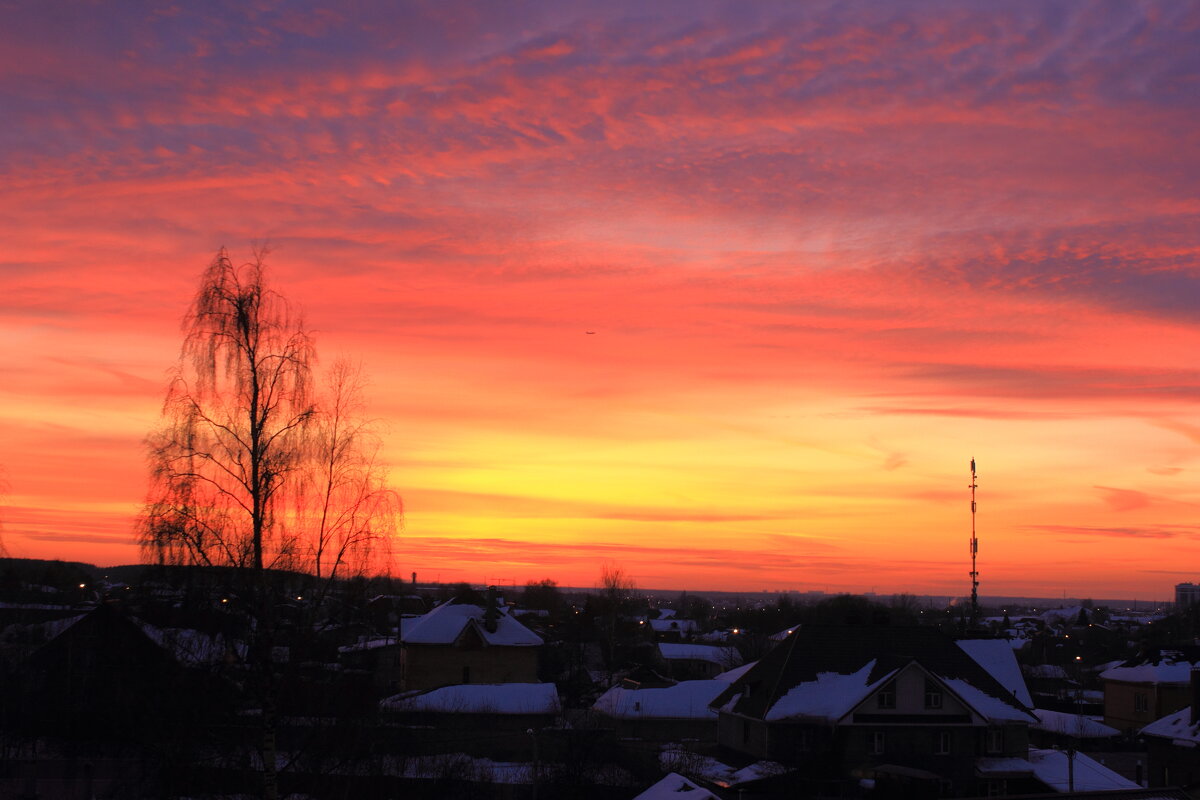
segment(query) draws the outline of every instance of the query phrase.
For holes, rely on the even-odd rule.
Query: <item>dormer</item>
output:
[[[897,670],[856,706],[842,721],[847,723],[946,724],[984,724],[984,719],[959,698],[935,675],[929,672],[914,660]]]

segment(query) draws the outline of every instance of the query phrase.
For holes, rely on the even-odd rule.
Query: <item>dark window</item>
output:
[[[462,666],[462,678],[461,682],[464,684],[470,684],[470,666]]]
[[[941,755],[947,755],[951,753],[952,734],[948,731],[942,731],[937,734],[937,739],[935,747],[935,753]]]
[[[943,696],[940,685],[927,681],[925,686],[924,705],[926,709],[941,709],[943,705]]]
[[[870,734],[870,752],[876,755],[883,754],[886,749],[886,736],[885,732],[879,731],[875,731]]]
[[[881,709],[896,709],[896,696],[894,683],[889,683],[880,690],[877,695],[877,707]]]
[[[1149,711],[1148,694],[1141,692],[1136,692],[1134,695],[1134,708],[1135,712],[1142,713]]]
[[[987,753],[1001,753],[1004,749],[1004,732],[1002,728],[989,728],[987,732]]]

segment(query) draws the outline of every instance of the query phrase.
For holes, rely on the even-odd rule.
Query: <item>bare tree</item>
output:
[[[309,453],[309,430],[316,414],[311,395],[314,344],[288,301],[265,285],[262,253],[256,253],[253,261],[236,267],[223,248],[204,272],[200,288],[183,323],[185,336],[180,362],[168,390],[161,428],[148,438],[152,467],[152,490],[142,522],[142,544],[161,562],[247,567],[258,573],[295,555],[295,542],[283,523],[284,498]]]
[[[629,610],[637,586],[632,579],[628,577],[623,568],[611,563],[605,563],[601,565],[600,592],[600,613],[599,623],[602,642],[602,653],[611,684],[616,663],[616,647],[619,636],[619,628],[623,615]]]
[[[336,578],[364,571],[373,557],[387,554],[402,511],[401,498],[387,486],[386,472],[377,458],[382,445],[376,422],[366,416],[363,392],[365,383],[361,367],[342,358],[329,371],[326,388],[309,432],[311,460],[302,475],[295,524],[301,538],[302,567],[327,585]]]
[[[10,487],[5,479],[4,468],[0,465],[0,502],[5,498]],[[5,558],[10,555],[5,545],[2,537],[0,537],[0,558]],[[0,533],[3,533],[3,517],[0,517]]]
[[[141,527],[142,545],[161,563],[234,566],[245,571],[253,621],[250,655],[255,692],[261,703],[261,752],[263,796],[277,798],[275,701],[278,686],[273,659],[274,603],[266,577],[270,566],[292,566],[299,550],[294,528],[286,525],[287,495],[297,487],[311,449],[310,433],[316,413],[311,393],[314,345],[300,318],[283,296],[266,287],[262,253],[256,252],[252,261],[236,267],[222,248],[205,271],[198,292],[183,323],[185,336],[180,361],[168,390],[160,429],[148,437],[153,480]]]

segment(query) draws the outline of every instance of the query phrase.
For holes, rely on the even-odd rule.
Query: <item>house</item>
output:
[[[716,697],[728,688],[729,683],[718,680],[689,680],[670,686],[654,688],[630,688],[618,685],[605,692],[592,707],[593,711],[610,720],[619,739],[664,742],[691,740],[713,742],[717,739],[717,712],[709,706]]]
[[[508,614],[506,607],[487,602],[483,605],[451,599],[420,617],[402,620],[400,639],[401,675],[398,688],[405,691],[428,689],[454,684],[487,683],[537,683],[538,652],[544,642],[541,638]]]
[[[658,645],[659,656],[665,662],[668,676],[678,680],[697,679],[708,679],[742,664],[744,660],[736,648],[694,644],[684,644],[663,642]]]
[[[668,618],[649,620],[649,624],[652,629],[657,640],[668,642],[678,642],[691,637],[699,633],[699,625],[695,620]]]
[[[719,745],[746,756],[778,762],[799,770],[800,791],[814,794],[855,791],[859,780],[868,779],[883,790],[922,794],[949,793],[966,796],[1039,790],[1028,760],[1028,727],[1036,721],[1015,658],[1005,640],[955,640],[936,629],[924,627],[804,626],[771,651],[716,698]]]
[[[1191,702],[1190,673],[1195,665],[1200,665],[1200,648],[1190,647],[1170,650],[1156,650],[1146,656],[1106,670],[1100,674],[1104,695],[1104,723],[1127,734],[1132,734],[1153,722],[1185,707]]]
[[[1189,690],[1192,698],[1190,705],[1167,715],[1142,728],[1140,732],[1147,742],[1148,782],[1151,787],[1180,786],[1188,789],[1200,786],[1200,669],[1190,672]]]
[[[9,746],[0,776],[0,796],[101,796],[167,796],[166,780],[190,781],[195,764],[185,755],[208,738],[216,724],[227,721],[237,702],[237,689],[219,675],[228,652],[222,640],[184,629],[161,630],[131,617],[114,605],[102,604],[83,614],[43,624],[46,639],[20,662],[8,665],[0,682],[0,722]],[[152,761],[166,752],[178,759],[172,771],[155,772]]]
[[[501,683],[457,685],[422,691],[402,693],[383,700],[379,706],[382,718],[397,730],[381,733],[384,739],[391,739],[401,752],[427,754],[462,752],[499,758],[525,759],[532,757],[533,733],[552,726],[562,710],[554,683]]]

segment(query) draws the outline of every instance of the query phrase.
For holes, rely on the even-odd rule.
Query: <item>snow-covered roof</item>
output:
[[[1113,667],[1101,673],[1099,677],[1103,680],[1107,680],[1136,683],[1173,684],[1183,685],[1189,683],[1192,664],[1185,660],[1175,661],[1164,657],[1159,663],[1145,663],[1128,666]]]
[[[1057,734],[1079,738],[1106,738],[1120,735],[1120,731],[1116,729],[1082,715],[1043,709],[1034,709],[1034,713],[1038,719],[1038,723],[1034,723],[1029,727]]]
[[[945,685],[961,699],[976,711],[991,720],[1000,720],[1022,722],[1031,722],[1031,714],[1021,710],[996,696],[985,692],[966,680],[959,678],[943,678]]]
[[[722,681],[727,683],[731,683],[737,680],[759,662],[753,661],[733,668],[714,676],[714,680]]]
[[[705,756],[690,750],[677,750],[669,746],[660,753],[659,764],[661,768],[671,771],[682,769],[715,785],[726,789],[734,788],[747,783],[786,774],[790,769],[779,763],[771,761],[757,761],[739,769],[721,762],[710,756]]]
[[[616,686],[605,692],[593,705],[593,710],[618,719],[711,719],[715,721],[717,714],[709,706],[716,697],[729,686],[726,682],[715,680],[683,681],[673,686],[661,688],[627,689]]]
[[[768,636],[769,641],[781,642],[794,632],[799,626],[796,625],[777,632]]]
[[[1077,751],[1074,755],[1073,776],[1074,791],[1079,792],[1093,792],[1140,788],[1138,784],[1125,778],[1086,755]],[[1029,748],[1029,762],[1037,779],[1057,792],[1068,792],[1070,784],[1070,768],[1067,752],[1045,749]]]
[[[713,704],[727,711],[767,720],[805,719],[836,723],[908,665],[916,665],[985,719],[1030,722],[1036,720],[1028,710],[1031,706],[1015,660],[1001,639],[985,645],[963,647],[937,629],[918,627],[828,627],[806,626],[764,656],[756,666],[734,680]]]
[[[661,643],[657,646],[663,658],[667,660],[695,660],[711,662],[727,669],[743,664],[743,658],[735,648],[707,645],[689,644]]]
[[[237,641],[227,641],[222,634],[209,635],[197,630],[186,628],[161,628],[135,618],[134,621],[149,638],[172,655],[177,661],[187,666],[204,666],[218,664],[230,657],[244,659],[247,653],[247,647],[245,643]]]
[[[508,714],[558,714],[561,708],[555,685],[551,683],[504,683],[500,684],[469,684],[449,686],[422,692],[400,694],[381,701],[380,708],[387,711],[406,712],[473,713]]]
[[[676,773],[672,772],[637,796],[632,800],[669,800],[683,798],[687,800],[719,800],[716,795],[688,779]]]
[[[836,721],[866,696],[892,678],[895,672],[887,672],[873,682],[868,680],[877,662],[873,659],[853,674],[830,672],[818,673],[815,681],[802,683],[794,687],[773,704],[765,717],[768,721],[802,717]]]
[[[1033,766],[1028,760],[1017,757],[984,757],[975,759],[975,772],[982,777],[995,777],[1029,775],[1033,774]]]
[[[543,639],[499,608],[497,612],[495,631],[488,631],[485,622],[485,608],[469,603],[458,603],[452,600],[444,603],[418,618],[406,620],[402,628],[402,638],[405,644],[449,645],[455,643],[467,628],[473,628],[487,645],[498,646],[537,646],[543,644]]]
[[[1026,684],[1019,664],[1008,641],[1003,639],[959,639],[957,645],[990,674],[999,684],[1010,692],[1024,705],[1031,708],[1034,704]]]
[[[1181,710],[1166,716],[1142,728],[1141,734],[1145,735],[1171,739],[1174,744],[1187,747],[1194,747],[1200,744],[1200,724],[1191,724],[1191,707],[1189,706]]]

